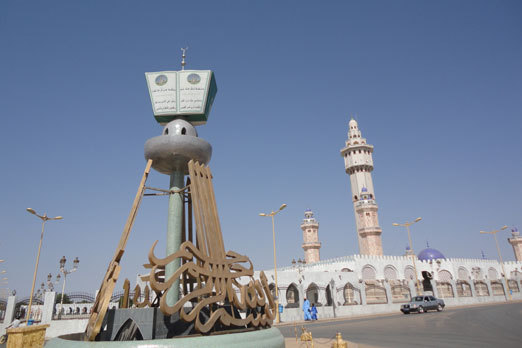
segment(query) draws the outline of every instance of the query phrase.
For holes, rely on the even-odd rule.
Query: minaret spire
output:
[[[352,195],[360,253],[368,255],[383,255],[381,236],[382,230],[379,226],[378,217],[378,206],[375,199],[375,195],[371,173],[373,170],[373,161],[372,157],[373,149],[373,145],[366,144],[366,139],[362,137],[362,134],[355,119],[352,116],[349,122],[348,138],[345,143],[345,147],[341,151],[341,156],[344,157],[346,173],[350,176]]]

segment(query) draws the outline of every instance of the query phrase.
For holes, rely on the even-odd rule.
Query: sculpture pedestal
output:
[[[8,339],[7,344],[7,348],[40,348],[44,346],[44,342],[46,329],[51,325],[46,324],[44,325],[34,325],[22,327],[7,329]]]
[[[113,348],[136,348],[140,347],[155,348],[285,348],[284,338],[277,328],[271,328],[239,333],[227,333],[216,335],[190,337],[166,339],[131,341],[99,341],[91,342],[79,341],[83,334],[67,335],[52,339],[45,344],[45,348]]]

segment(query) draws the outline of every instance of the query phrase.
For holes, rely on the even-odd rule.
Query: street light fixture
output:
[[[30,213],[38,217],[42,220],[42,228],[38,251],[33,278],[32,286],[30,294],[30,298],[26,319],[27,321],[30,317],[31,309],[34,289],[38,267],[41,248],[43,239],[45,222],[49,221],[50,220],[60,220],[64,218],[61,216],[57,216],[53,218],[49,218],[46,214],[42,215],[37,214],[32,208],[27,208],[26,210]]]
[[[274,220],[274,216],[288,206],[286,204],[282,204],[278,210],[277,211],[273,211],[268,214],[262,213],[258,214],[263,217],[271,217],[272,219],[273,240],[274,260],[274,267],[275,287],[275,291],[276,319],[276,323],[280,323],[279,306],[279,297],[277,277],[277,271],[276,254],[275,231]]]
[[[504,279],[507,287],[504,292],[507,302],[509,295],[509,300],[512,300],[511,295],[509,291],[509,286],[504,267],[503,261],[500,250],[497,238],[496,237],[496,233],[497,233],[504,230],[508,228],[508,226],[504,225],[504,226],[497,230],[491,231],[480,231],[481,234],[492,234],[494,237],[496,244],[498,254],[500,261]]]
[[[64,293],[67,275],[72,273],[76,271],[78,269],[79,261],[78,257],[75,258],[73,262],[73,267],[70,271],[65,269],[66,259],[64,255],[59,261],[60,267],[60,271],[64,276],[62,291],[61,300],[60,312],[60,316],[63,308],[63,305]],[[59,274],[56,279],[59,280]]]
[[[422,217],[417,217],[414,221],[410,222],[406,222],[402,224],[396,223],[392,223],[393,226],[401,226],[406,227],[408,235],[409,242],[411,254],[412,262],[414,268],[415,276],[417,291],[417,295],[422,292],[421,291],[420,284],[418,277],[415,260],[415,254],[413,250],[412,243],[412,241],[410,231],[410,226],[415,223],[421,221]]]

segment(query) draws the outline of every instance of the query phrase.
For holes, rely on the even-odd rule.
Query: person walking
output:
[[[311,320],[310,306],[310,302],[305,298],[303,304],[304,320],[307,321]]]
[[[313,302],[310,310],[311,316],[311,320],[317,320],[317,308],[316,308],[314,303]]]

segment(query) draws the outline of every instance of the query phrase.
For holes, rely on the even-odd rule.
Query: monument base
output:
[[[50,340],[45,344],[45,348],[112,348],[139,348],[137,347],[148,348],[285,348],[284,339],[280,331],[276,328],[271,328],[239,333],[225,333],[216,335],[163,339],[132,341],[99,341],[91,342],[81,341],[83,334],[66,335],[56,338]]]

